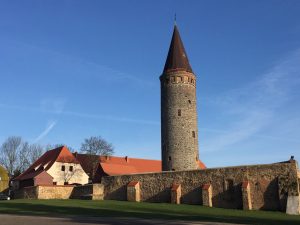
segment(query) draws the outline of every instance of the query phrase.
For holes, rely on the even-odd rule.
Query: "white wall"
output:
[[[47,172],[49,174],[53,177],[53,182],[57,182],[57,185],[64,185],[64,182],[68,182],[69,184],[73,183],[86,184],[88,183],[88,175],[85,173],[80,164],[70,163],[55,162],[49,169]],[[70,172],[69,169],[70,166],[73,166],[73,172]],[[61,171],[62,165],[66,166],[65,167],[65,171]]]

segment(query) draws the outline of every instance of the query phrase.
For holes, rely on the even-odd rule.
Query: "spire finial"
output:
[[[176,13],[175,11],[174,20],[174,25],[178,25],[176,23]]]

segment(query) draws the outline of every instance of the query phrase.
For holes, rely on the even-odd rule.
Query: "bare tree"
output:
[[[8,137],[1,146],[0,149],[0,164],[1,164],[7,169],[10,176],[16,176],[23,172],[25,170],[42,155],[44,151],[43,147],[37,144],[30,144],[27,142],[23,141],[21,137],[15,136],[11,136],[13,137]]]
[[[13,136],[8,138],[7,138],[5,142],[1,145],[0,150],[0,163],[7,169],[10,176],[11,176],[15,173],[14,172],[20,169],[19,158],[19,152],[22,150],[20,150],[22,147],[22,139],[21,137]]]
[[[28,144],[29,152],[29,162],[30,164],[34,163],[37,159],[41,157],[41,156],[45,151],[44,147],[42,145],[36,144],[30,144],[29,146]]]
[[[46,150],[46,151],[54,149],[62,146],[66,146],[71,152],[75,152],[75,149],[72,147],[65,144],[47,144],[45,148]]]
[[[92,137],[85,139],[83,143],[81,145],[81,150],[80,148],[81,153],[83,153],[87,155],[87,159],[86,160],[88,161],[86,171],[89,176],[90,179],[93,180],[99,163],[99,156],[109,156],[114,154],[114,149],[111,143],[109,143],[101,137],[92,136]]]
[[[92,137],[85,139],[83,143],[82,142],[80,151],[83,153],[93,155],[109,156],[113,154],[114,153],[114,149],[111,143],[109,143],[101,137],[100,136],[96,137],[97,136],[92,136]]]
[[[64,172],[63,177],[65,185],[67,183],[68,185],[70,181],[73,177],[75,179],[79,177],[80,175],[80,173],[79,164],[75,164],[75,163],[73,164],[67,164],[64,166],[68,165],[70,167],[66,168],[66,166]]]
[[[31,164],[30,157],[30,146],[28,142],[23,142],[25,143],[21,143],[21,146],[19,151],[17,155],[18,160],[15,162],[17,167],[17,168],[14,172],[14,174],[15,176],[21,173],[27,169]]]

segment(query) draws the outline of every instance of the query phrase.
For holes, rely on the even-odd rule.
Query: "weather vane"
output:
[[[174,23],[176,26],[176,14],[175,12],[174,19]]]

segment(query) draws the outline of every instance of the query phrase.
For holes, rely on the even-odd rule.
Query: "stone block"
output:
[[[243,183],[242,181],[242,192],[243,208],[245,210],[252,210],[251,193],[250,187],[250,183],[248,181],[244,181]]]
[[[173,184],[171,188],[171,203],[176,204],[180,204],[181,194],[181,185],[179,184]]]
[[[300,213],[300,197],[298,196],[288,196],[287,202],[286,213],[292,215],[299,215]]]
[[[127,186],[127,201],[138,202],[140,202],[140,182],[136,181],[131,181]]]
[[[212,185],[210,184],[204,184],[202,187],[202,193],[203,205],[205,206],[212,207]]]

